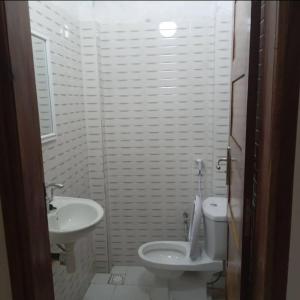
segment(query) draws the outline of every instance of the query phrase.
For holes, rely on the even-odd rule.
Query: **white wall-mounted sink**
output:
[[[75,243],[80,238],[84,236],[93,230],[103,217],[104,211],[102,207],[96,202],[89,199],[66,197],[54,197],[52,204],[56,209],[49,212],[48,215],[48,221],[50,240],[52,243],[61,244]]]

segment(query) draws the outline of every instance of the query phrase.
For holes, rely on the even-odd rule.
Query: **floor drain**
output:
[[[125,274],[125,272],[123,273],[112,273],[109,278],[108,283],[108,284],[115,285],[124,285],[125,281],[126,272]]]

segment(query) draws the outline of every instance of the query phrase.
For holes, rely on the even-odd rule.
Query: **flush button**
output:
[[[210,203],[210,206],[217,207],[218,205],[214,203]]]

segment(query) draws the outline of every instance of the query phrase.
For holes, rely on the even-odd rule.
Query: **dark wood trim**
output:
[[[255,144],[256,122],[256,112],[258,93],[257,95],[258,85],[259,59],[260,35],[261,1],[253,1],[251,8],[251,21],[250,44],[249,66],[248,89],[246,134],[245,168],[244,187],[244,198],[243,221],[242,261],[241,286],[241,299],[245,300],[249,298],[251,287],[251,273],[252,247],[254,234],[253,230],[252,221],[254,217],[253,198],[253,179],[255,156]]]
[[[259,158],[258,190],[256,212],[256,224],[254,245],[253,274],[252,299],[271,300],[286,300],[286,292],[288,268],[290,232],[295,148],[300,75],[300,41],[299,37],[300,19],[300,4],[296,1],[266,1],[265,8],[265,33],[264,64],[262,88],[262,122]]]
[[[0,110],[0,187],[7,246],[13,298],[15,300],[54,300],[53,285],[47,218],[45,207],[43,184],[43,169],[39,123],[33,64],[28,4],[24,1],[0,1],[0,75],[1,79],[0,90],[1,95]]]

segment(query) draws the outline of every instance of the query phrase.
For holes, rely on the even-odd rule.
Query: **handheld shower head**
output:
[[[204,165],[204,161],[201,159],[197,159],[195,160],[198,171],[198,175],[201,176],[203,175]]]

